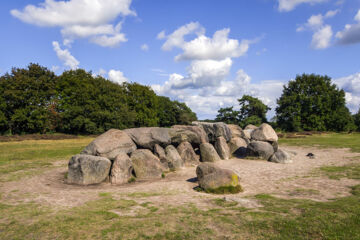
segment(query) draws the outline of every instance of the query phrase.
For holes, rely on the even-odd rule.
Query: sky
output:
[[[277,98],[281,96],[284,84],[303,73],[312,73],[330,76],[335,84],[345,90],[347,105],[354,114],[360,106],[360,0],[99,0],[70,0],[66,1],[46,0],[13,0],[0,2],[0,27],[2,33],[0,39],[0,75],[10,72],[13,67],[25,68],[31,63],[37,63],[52,70],[58,75],[67,70],[81,68],[120,84],[124,82],[136,82],[149,86],[158,94],[184,102],[196,113],[199,119],[213,119],[221,107],[238,106],[237,100],[246,94],[259,98],[272,109],[268,114],[269,119],[274,116]]]

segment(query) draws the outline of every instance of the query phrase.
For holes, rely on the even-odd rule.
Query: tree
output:
[[[266,115],[267,111],[271,109],[260,100],[257,98],[247,95],[243,95],[242,99],[238,99],[239,105],[240,103],[239,119],[240,125],[244,127],[245,126],[249,124],[259,125],[262,123],[267,122]]]
[[[239,124],[239,111],[237,111],[233,110],[233,107],[229,107],[225,108],[220,108],[218,111],[218,115],[217,115],[215,120],[220,122],[224,122],[228,124]]]
[[[360,107],[357,113],[353,115],[354,124],[357,131],[360,131]]]
[[[331,83],[331,79],[327,76],[323,76],[312,74],[304,74],[302,75],[298,75],[295,80],[289,81],[288,85],[284,87],[281,97],[277,100],[278,106],[276,109],[277,118],[279,127],[287,131],[313,130],[318,131],[343,131],[353,128],[353,124],[350,112],[345,105],[345,94],[343,90],[339,90],[336,85]]]

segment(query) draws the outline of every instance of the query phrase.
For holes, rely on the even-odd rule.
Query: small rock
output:
[[[287,163],[292,163],[292,161],[290,155],[286,152],[280,149],[277,150],[269,160],[270,162],[286,164]]]

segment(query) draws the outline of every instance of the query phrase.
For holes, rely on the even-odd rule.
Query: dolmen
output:
[[[78,154],[71,158],[68,165],[67,183],[82,185],[98,184],[104,182],[109,182],[113,184],[124,184],[135,180],[145,180],[161,179],[168,171],[176,171],[187,167],[198,166],[196,171],[200,187],[210,192],[219,189],[240,189],[239,178],[233,171],[226,169],[221,169],[216,162],[229,159],[233,157],[242,158],[249,156],[260,158],[275,163],[291,163],[290,154],[278,148],[278,137],[272,127],[265,123],[258,127],[250,125],[243,129],[236,125],[229,125],[222,122],[213,123],[196,121],[189,125],[175,125],[170,128],[150,127],[126,129],[125,130],[111,129],[96,138]]]

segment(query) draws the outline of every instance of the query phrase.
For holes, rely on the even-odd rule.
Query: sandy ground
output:
[[[304,198],[319,201],[327,201],[333,198],[350,195],[349,187],[360,183],[360,181],[348,179],[333,180],[317,173],[316,169],[322,166],[339,166],[355,162],[360,163],[360,153],[352,153],[347,149],[326,149],[295,147],[281,147],[285,150],[297,152],[292,164],[278,164],[257,160],[233,159],[216,163],[221,167],[234,170],[240,177],[244,192],[233,195],[222,196],[196,192],[193,188],[197,186],[196,180],[195,167],[187,168],[167,175],[165,179],[127,184],[118,186],[105,183],[99,185],[83,186],[67,185],[64,180],[64,176],[67,171],[66,161],[57,162],[60,167],[48,171],[41,175],[19,181],[3,183],[0,187],[2,195],[2,201],[11,204],[27,202],[33,202],[60,209],[82,205],[88,201],[99,199],[99,193],[111,193],[115,199],[135,199],[138,203],[147,202],[160,206],[164,204],[177,205],[192,203],[201,208],[211,207],[211,199],[222,197],[239,202],[239,205],[246,207],[257,207],[258,205],[255,201],[247,197],[262,193],[266,193],[285,198]],[[316,155],[316,159],[310,159],[305,156],[309,151]]]

